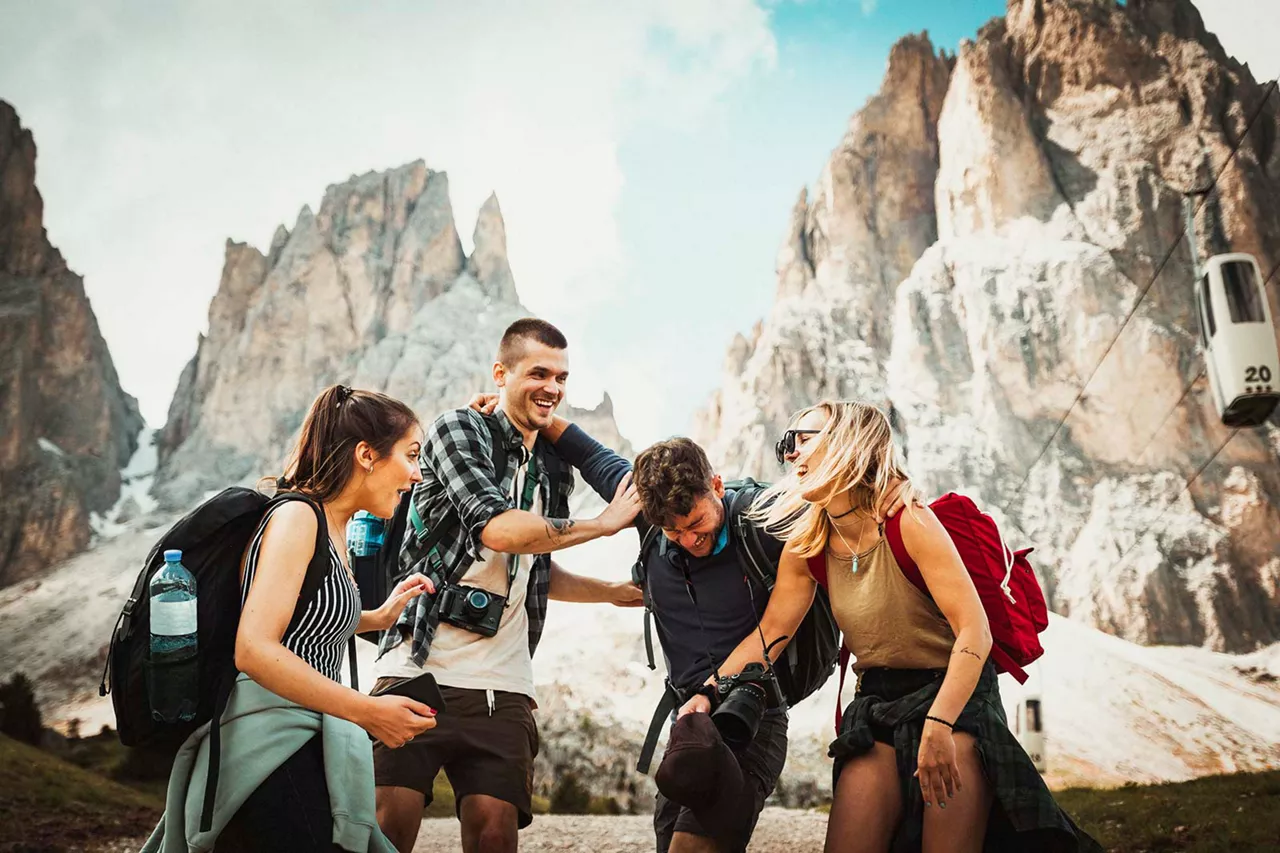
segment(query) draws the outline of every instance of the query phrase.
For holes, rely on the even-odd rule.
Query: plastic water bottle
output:
[[[348,533],[348,546],[353,556],[358,557],[366,557],[375,555],[380,551],[385,535],[385,529],[383,520],[366,511],[361,510],[354,514],[350,523]]]
[[[181,563],[182,551],[168,549],[164,554],[165,563],[151,578],[149,586],[150,608],[150,665],[148,692],[153,718],[168,723],[193,720],[196,713],[198,697],[197,624],[197,591],[195,578]]]

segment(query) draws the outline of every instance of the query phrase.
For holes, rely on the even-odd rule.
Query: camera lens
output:
[[[489,595],[485,592],[481,590],[473,590],[466,596],[466,605],[469,612],[475,616],[482,616],[486,611],[491,600]]]
[[[754,739],[766,707],[766,693],[761,685],[754,683],[744,683],[731,690],[711,717],[726,744],[734,749],[744,748]]]

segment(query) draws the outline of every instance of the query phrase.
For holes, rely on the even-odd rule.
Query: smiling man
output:
[[[551,560],[550,553],[618,531],[632,523],[640,507],[630,480],[618,483],[606,509],[594,519],[568,519],[572,471],[538,431],[551,425],[568,379],[567,342],[554,325],[530,317],[511,324],[502,339],[492,373],[500,402],[491,415],[464,408],[444,413],[429,426],[422,458],[422,481],[416,488],[400,559],[401,572],[419,571],[436,579],[437,593],[418,598],[381,642],[375,692],[428,671],[437,679],[447,706],[439,715],[437,728],[396,750],[375,746],[378,823],[402,853],[412,850],[436,775],[443,767],[453,787],[465,853],[508,853],[517,849],[517,831],[531,822],[533,761],[538,749],[532,659],[544,629],[548,599],[633,606],[641,603],[640,591],[628,581],[612,583],[567,573]]]

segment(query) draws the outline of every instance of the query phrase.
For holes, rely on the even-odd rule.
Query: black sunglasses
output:
[[[786,460],[786,456],[796,451],[796,437],[799,435],[811,435],[819,433],[821,430],[803,429],[789,429],[784,432],[782,436],[775,445],[775,455],[779,464],[785,464]]]

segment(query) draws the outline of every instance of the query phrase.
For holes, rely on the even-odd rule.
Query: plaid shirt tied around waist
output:
[[[447,524],[448,528],[435,548],[447,572],[456,579],[481,557],[481,532],[494,516],[517,507],[511,496],[516,473],[527,454],[521,434],[502,411],[488,417],[498,418],[498,434],[502,436],[506,462],[503,471],[496,471],[493,438],[484,415],[469,409],[458,409],[441,414],[428,428],[421,463],[423,481],[415,487],[411,501],[430,531]],[[384,633],[379,644],[378,657],[409,639],[411,659],[420,666],[426,661],[439,621],[439,595],[422,595],[409,602],[393,628]],[[539,435],[533,449],[544,516],[548,518],[569,518],[568,500],[573,488],[572,469],[558,456],[551,444]],[[545,626],[550,578],[550,554],[535,555],[526,596],[531,655],[536,650]],[[418,571],[428,574],[428,555],[418,545],[415,529],[408,527],[402,544],[396,581]]]
[[[970,698],[955,722],[954,730],[975,737],[978,756],[995,801],[984,842],[983,853],[1012,853],[1029,850],[1038,853],[1103,853],[1103,848],[1064,813],[1012,732],[1008,729],[994,666],[988,661]],[[921,789],[915,775],[924,722],[945,676],[946,670],[914,670],[868,669],[860,676],[858,692],[843,714],[840,733],[830,747],[829,755],[834,759],[833,790],[847,761],[873,749],[876,728],[892,731],[903,811],[890,848],[893,853],[918,853],[922,846],[924,805]]]

